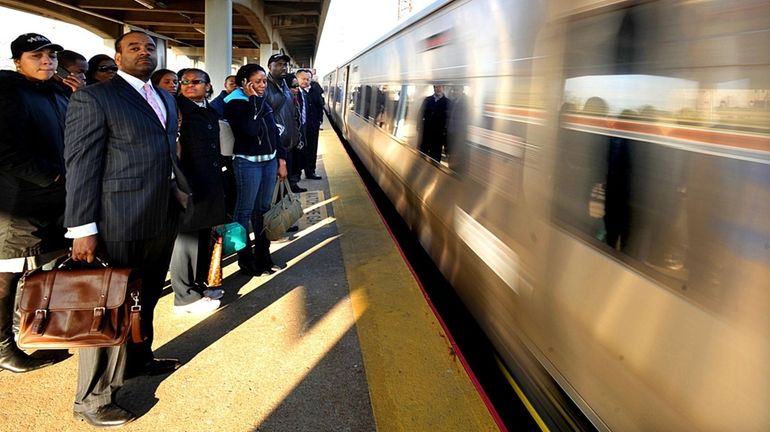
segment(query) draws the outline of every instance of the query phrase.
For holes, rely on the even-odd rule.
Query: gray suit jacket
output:
[[[112,80],[90,86],[73,93],[67,113],[65,131],[66,201],[65,226],[73,227],[96,222],[101,236],[106,241],[133,241],[156,237],[166,224],[171,192],[171,171],[176,168],[177,108],[174,100],[167,92],[156,89],[167,109],[167,124],[165,129],[148,102],[119,75]]]

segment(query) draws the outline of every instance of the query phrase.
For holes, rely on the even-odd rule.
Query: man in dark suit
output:
[[[322,95],[323,91],[319,84],[312,81],[312,72],[308,69],[300,69],[296,74],[300,84],[303,100],[307,102],[306,111],[306,123],[305,127],[306,137],[306,142],[304,150],[304,161],[305,179],[318,180],[322,178],[316,174],[316,165],[318,142],[320,126],[323,121],[323,99]]]
[[[420,111],[420,116],[421,120],[418,126],[421,133],[420,150],[429,156],[437,162],[441,161],[442,153],[445,149],[447,144],[447,127],[448,115],[450,111],[450,101],[444,94],[444,86],[440,84],[433,85],[434,90],[434,94],[424,99]]]
[[[167,373],[179,367],[178,359],[155,359],[151,350],[153,311],[162,291],[173,245],[180,204],[188,195],[177,191],[189,190],[176,165],[177,110],[175,102],[167,92],[151,86],[150,75],[157,65],[156,45],[149,35],[133,30],[116,39],[115,61],[119,68],[118,74],[111,80],[87,87],[73,94],[67,114],[65,133],[66,197],[65,225],[68,229],[67,237],[73,238],[73,260],[92,262],[97,254],[103,254],[111,265],[140,269],[143,280],[142,307],[142,329],[147,338],[145,342],[114,347],[80,349],[79,371],[74,410],[75,416],[97,427],[119,426],[134,419],[135,415],[114,403],[114,392],[122,386],[124,376]]]

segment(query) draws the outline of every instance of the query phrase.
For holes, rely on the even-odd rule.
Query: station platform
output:
[[[492,431],[504,429],[464,365],[377,212],[334,131],[326,122],[320,136],[318,170],[323,179],[300,181],[309,191],[300,195],[307,212],[295,234],[271,245],[274,261],[287,267],[274,275],[251,278],[240,274],[234,256],[225,260],[223,287],[226,293],[219,310],[209,315],[177,315],[172,312],[173,295],[167,286],[155,312],[155,352],[158,357],[178,357],[184,366],[170,375],[129,379],[118,394],[117,402],[141,416],[121,429],[128,431]],[[73,356],[53,366],[24,374],[0,373],[0,431],[68,431],[93,430],[90,426],[73,418],[72,409],[77,369],[77,351],[72,349]]]

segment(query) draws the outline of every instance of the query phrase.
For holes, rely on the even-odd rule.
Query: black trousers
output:
[[[294,185],[298,183],[301,179],[301,174],[304,164],[304,146],[301,150],[295,147],[289,151],[291,164],[287,164],[288,171],[290,184]]]
[[[306,129],[306,145],[304,149],[304,157],[305,161],[304,168],[306,176],[315,174],[318,147],[320,123],[316,124],[308,123]]]
[[[83,348],[79,350],[78,376],[74,408],[76,412],[90,411],[112,402],[116,391],[122,386],[126,367],[138,368],[153,359],[152,347],[154,310],[163,289],[176,234],[178,214],[176,203],[170,203],[169,214],[165,225],[157,237],[143,240],[118,242],[110,241],[101,242],[110,264],[114,266],[138,268],[141,272],[143,281],[141,318],[143,331],[147,338],[143,343],[135,344],[130,342],[121,346],[102,348]]]
[[[211,235],[211,228],[206,228],[195,231],[180,231],[175,240],[170,267],[172,289],[175,295],[174,300],[174,305],[181,306],[190,304],[202,298],[202,293],[199,288],[201,283],[206,281],[210,261],[209,246]]]

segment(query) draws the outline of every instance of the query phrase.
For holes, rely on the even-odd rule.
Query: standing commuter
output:
[[[111,80],[115,75],[118,69],[118,68],[113,59],[107,55],[103,54],[97,54],[88,60],[88,68],[86,74],[86,84],[88,85]]]
[[[256,276],[273,273],[281,268],[272,263],[269,249],[270,243],[263,230],[263,214],[270,208],[272,196],[277,177],[283,178],[287,176],[286,159],[287,150],[281,145],[278,129],[266,97],[267,77],[263,68],[256,64],[248,64],[241,67],[236,75],[240,87],[225,98],[225,117],[231,126],[234,137],[233,162],[237,192],[234,219],[248,231],[250,224],[255,237],[253,252],[250,242],[245,249],[238,251],[238,266],[245,275]]]
[[[320,126],[323,121],[323,90],[317,82],[312,81],[313,76],[311,71],[307,69],[300,69],[297,74],[304,100],[307,101],[306,112],[305,137],[304,160],[305,158],[304,170],[306,179],[315,180],[320,180],[322,177],[316,174],[316,164]]]
[[[299,113],[292,101],[292,97],[288,85],[284,79],[288,72],[289,56],[280,53],[270,56],[268,63],[268,80],[265,94],[268,103],[271,107],[279,130],[282,145],[287,150],[287,169],[290,174],[294,163],[291,157],[291,150],[299,144]],[[308,191],[295,183],[290,183],[291,190],[296,193]]]
[[[131,31],[116,39],[115,62],[120,69],[114,79],[72,93],[65,129],[65,158],[68,175],[66,181],[67,193],[65,221],[69,237],[74,239],[72,253],[73,260],[92,262],[97,254],[104,252],[111,265],[140,269],[143,280],[141,321],[143,333],[148,337],[144,342],[113,347],[80,349],[79,370],[74,408],[75,416],[97,427],[119,426],[134,419],[135,415],[114,403],[114,393],[122,386],[124,377],[161,374],[173,371],[180,365],[177,359],[156,359],[151,350],[153,338],[153,311],[163,288],[174,241],[180,205],[186,206],[190,198],[186,182],[176,162],[177,110],[174,99],[166,92],[153,87],[149,78],[157,63],[156,45],[150,36],[140,31]]]
[[[11,45],[12,57],[17,71],[0,71],[0,170],[0,368],[18,373],[30,371],[49,365],[52,361],[32,358],[17,347],[12,330],[16,285],[23,272],[40,266],[66,251],[66,245],[62,223],[65,199],[63,150],[64,146],[64,120],[67,103],[64,88],[52,80],[57,64],[57,52],[63,49],[40,34],[26,33],[14,40]]]
[[[226,78],[224,84],[224,88],[217,97],[210,101],[210,105],[217,113],[220,119],[224,117],[224,98],[230,94],[234,90],[238,87],[235,75],[231,75]]]
[[[186,69],[181,81],[180,94],[177,98],[180,120],[180,167],[194,193],[194,206],[187,212],[183,214],[173,251],[170,270],[172,288],[174,292],[174,313],[205,313],[218,309],[223,290],[206,288],[205,283],[211,258],[208,253],[212,227],[226,222],[224,190],[220,160],[218,115],[209,105],[207,99],[211,92],[210,76],[200,69]]]
[[[299,143],[291,149],[289,158],[292,162],[288,177],[290,184],[296,184],[299,182],[304,164],[305,131],[306,105],[303,95],[300,90],[300,85],[297,77],[294,73],[290,73],[285,76],[284,80],[288,86],[292,97],[292,101],[298,113],[299,123]]]
[[[157,69],[151,76],[151,81],[154,86],[165,90],[173,96],[177,95],[179,79],[176,72],[166,69]]]
[[[88,70],[88,64],[84,56],[76,52],[68,50],[63,50],[58,53],[58,60],[59,66],[69,72],[69,76],[64,78],[55,73],[54,79],[62,84],[67,89],[68,97],[74,91],[78,90],[86,85],[86,74]]]

